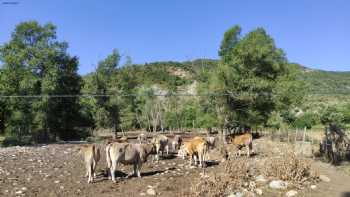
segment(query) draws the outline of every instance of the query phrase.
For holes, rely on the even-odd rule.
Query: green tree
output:
[[[93,119],[96,127],[101,128],[113,128],[115,133],[120,130],[120,109],[119,105],[120,101],[120,97],[116,96],[110,96],[120,93],[118,88],[116,79],[120,57],[119,51],[115,50],[103,60],[99,62],[95,72],[90,74],[85,77],[85,84],[82,92],[89,94],[95,94],[99,96],[92,98],[82,98],[79,102],[83,104],[84,113],[89,119]]]
[[[33,135],[33,132],[45,133],[46,135],[53,134],[63,138],[67,138],[76,135],[71,133],[72,129],[66,130],[79,117],[79,106],[74,98],[69,101],[65,99],[50,99],[46,95],[69,94],[76,94],[80,92],[81,80],[77,73],[78,61],[76,57],[70,57],[67,53],[68,44],[65,42],[60,42],[56,40],[56,27],[50,23],[41,26],[37,21],[22,22],[17,26],[11,36],[11,40],[0,47],[0,59],[4,64],[2,68],[1,85],[0,89],[3,95],[43,95],[45,96],[38,99],[20,98],[12,98],[6,99],[7,117],[6,129],[8,133],[16,135],[16,133],[27,134]],[[62,106],[66,106],[65,108],[61,109]],[[70,104],[66,105],[67,101]]]
[[[226,51],[222,57],[222,61],[219,65],[217,70],[214,75],[212,82],[211,89],[216,93],[224,95],[221,99],[217,99],[221,108],[220,114],[226,114],[224,117],[224,124],[231,122],[232,126],[245,127],[249,127],[256,126],[261,124],[265,125],[270,115],[276,108],[277,102],[274,93],[277,87],[278,81],[281,76],[285,76],[288,72],[288,65],[283,51],[275,46],[273,39],[261,27],[251,32],[235,42],[234,46]],[[225,43],[227,38],[225,36],[223,43]],[[233,34],[229,32],[227,35]]]
[[[236,25],[231,28],[224,33],[224,37],[221,43],[220,48],[218,53],[221,58],[225,61],[230,61],[231,56],[230,53],[235,46],[239,41],[240,40],[241,28],[239,25]]]

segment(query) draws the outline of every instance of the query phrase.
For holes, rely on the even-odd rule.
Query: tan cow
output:
[[[95,174],[96,166],[97,164],[100,159],[100,148],[93,144],[88,144],[90,145],[81,145],[83,146],[79,147],[79,151],[83,156],[86,168],[86,175],[84,176],[88,176],[88,183],[92,183],[94,178],[96,177],[96,172]]]
[[[106,146],[106,155],[107,165],[110,171],[110,174],[113,182],[117,182],[115,180],[115,173],[117,166],[118,163],[121,163],[125,165],[133,165],[134,167],[134,175],[140,177],[141,177],[141,172],[140,174],[141,168],[143,163],[147,161],[147,158],[150,154],[155,153],[155,148],[153,144],[141,144],[121,143],[111,143]]]
[[[230,141],[238,150],[239,157],[241,154],[241,149],[244,147],[248,148],[247,149],[247,156],[250,157],[250,152],[253,152],[253,149],[252,144],[253,138],[251,133],[247,133],[240,135],[232,137],[231,137]]]
[[[204,166],[206,155],[208,152],[208,143],[204,138],[200,137],[196,137],[191,140],[186,142],[185,141],[179,152],[179,156],[185,157],[185,155],[189,155],[190,163],[191,166],[192,164],[192,160],[193,158],[196,165],[197,161],[197,157],[198,155],[199,165],[200,167],[204,167]]]

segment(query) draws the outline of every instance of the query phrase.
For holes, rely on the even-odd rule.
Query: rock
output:
[[[145,196],[146,194],[147,193],[142,193],[144,192],[140,193],[140,196]]]
[[[263,177],[265,176],[262,175],[257,176],[255,179],[258,183],[259,182],[264,183],[268,181]]]
[[[233,193],[227,196],[228,197],[242,197],[245,195],[241,192],[235,192],[237,193]]]
[[[320,175],[319,177],[321,181],[322,180],[324,182],[330,182],[330,178],[324,175]]]
[[[274,180],[270,182],[269,187],[273,189],[287,189],[288,183],[284,181],[280,180]]]
[[[57,181],[55,181],[53,182],[57,184],[61,182],[59,180],[55,180]]]
[[[286,197],[293,197],[297,195],[299,193],[295,190],[291,190],[286,193]]]
[[[156,195],[156,193],[154,189],[153,188],[149,188],[147,191],[147,194],[150,195]]]
[[[258,188],[256,189],[255,190],[256,194],[260,195],[264,194],[263,193],[262,189]]]
[[[310,188],[314,190],[318,187],[315,185],[311,185]]]
[[[15,194],[22,194],[23,193],[20,189],[20,191],[15,192]]]
[[[26,187],[22,187],[22,190],[25,191],[28,189]]]
[[[64,188],[64,186],[60,186],[60,189],[63,190]]]

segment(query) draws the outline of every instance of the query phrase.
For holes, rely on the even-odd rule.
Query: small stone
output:
[[[53,182],[57,184],[61,182],[59,180],[55,180],[57,181],[55,181]]]
[[[16,194],[20,194],[24,193],[20,190],[20,191],[15,192]]]
[[[262,189],[258,188],[256,189],[255,190],[256,194],[260,195],[264,194],[263,193]]]
[[[259,182],[264,183],[268,181],[263,177],[265,176],[262,175],[257,176],[255,179],[258,183]]]
[[[280,180],[274,180],[270,182],[269,187],[273,189],[287,189],[288,183],[284,181]]]
[[[330,178],[324,175],[320,175],[319,177],[322,181],[326,182],[330,182]]]
[[[144,192],[140,193],[140,196],[145,196],[146,194],[147,193],[142,193]]]
[[[315,189],[318,187],[315,185],[311,185],[310,188],[314,190]]]
[[[22,190],[25,191],[28,189],[26,187],[22,187]]]
[[[147,190],[147,194],[150,195],[156,195],[156,193],[154,189],[150,188]]]
[[[64,186],[60,186],[60,189],[63,190],[64,188]]]
[[[286,197],[293,197],[297,195],[299,193],[295,190],[291,190],[286,193]]]

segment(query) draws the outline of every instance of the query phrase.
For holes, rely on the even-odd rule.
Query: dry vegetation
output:
[[[263,173],[268,177],[273,177],[278,178],[282,180],[287,181],[297,187],[301,187],[304,185],[308,185],[317,181],[318,177],[318,173],[311,169],[311,161],[298,157],[294,152],[287,152],[282,156],[275,157],[267,161],[266,166]]]
[[[245,192],[247,196],[254,196],[258,187],[262,185],[256,181],[256,176],[263,175],[269,180],[282,180],[288,182],[289,187],[292,188],[302,189],[314,183],[318,182],[318,173],[311,168],[311,161],[297,156],[297,155],[292,152],[286,151],[276,152],[276,147],[272,147],[267,143],[263,150],[268,152],[261,158],[249,159],[245,157],[235,158],[228,161],[220,165],[222,170],[220,173],[217,173],[206,175],[207,178],[203,179],[202,176],[192,185],[191,191],[187,196],[195,196],[199,197],[206,196],[227,196],[227,195],[239,192]]]

